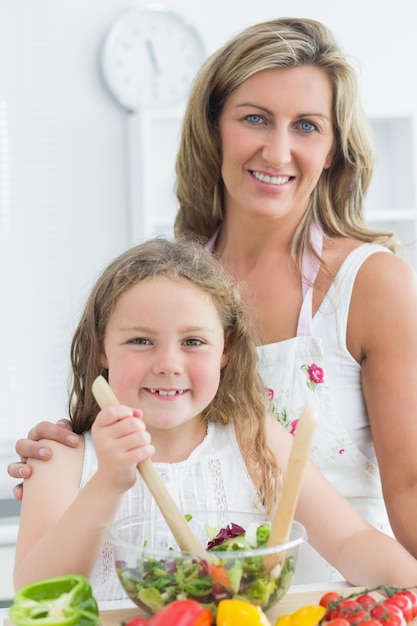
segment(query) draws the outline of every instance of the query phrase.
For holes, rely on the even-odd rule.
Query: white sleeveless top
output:
[[[207,434],[203,441],[190,455],[186,460],[178,463],[153,463],[156,469],[181,511],[212,511],[217,510],[250,512],[254,510],[257,500],[256,490],[248,474],[236,437],[234,427],[215,424],[209,424]],[[113,600],[127,597],[117,577],[111,545],[106,541],[98,558],[90,580],[96,600]],[[157,518],[160,514],[152,496],[139,474],[136,483],[124,496],[121,506],[114,521],[126,516],[149,512]],[[80,485],[81,490],[97,470],[97,459],[90,431],[84,434],[85,442],[84,463]]]
[[[347,327],[351,298],[358,271],[370,256],[378,252],[390,252],[387,248],[374,244],[363,244],[351,252],[346,258],[319,309],[312,320],[312,334],[320,338],[323,349],[326,367],[326,378],[336,410],[348,434],[362,454],[373,462],[377,462],[371,434],[369,421],[363,395],[361,379],[361,366],[352,356],[347,347]]]
[[[298,418],[306,402],[314,403],[318,420],[318,426],[314,437],[311,457],[315,464],[339,492],[371,523],[379,529],[392,534],[382,494],[380,477],[371,436],[369,421],[364,401],[361,380],[361,367],[350,354],[346,346],[348,316],[353,287],[359,269],[369,256],[378,252],[389,252],[386,248],[372,244],[363,244],[351,252],[345,260],[314,318],[311,315],[311,304],[305,296],[300,317],[297,337],[288,340],[258,347],[262,380],[270,391],[271,402],[270,410],[291,433],[295,430]],[[309,546],[305,545],[301,548],[295,583],[304,583],[341,580],[342,576]]]

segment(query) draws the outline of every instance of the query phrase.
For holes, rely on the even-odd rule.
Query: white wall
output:
[[[66,379],[68,359],[68,343],[82,303],[94,277],[108,261],[131,243],[128,237],[126,170],[126,114],[107,93],[99,72],[99,52],[104,35],[114,19],[130,8],[144,6],[144,2],[123,0],[0,0],[0,355],[0,480],[0,495],[10,495],[12,482],[5,478],[7,455],[13,456],[12,442],[40,419],[56,420],[66,414]],[[245,2],[166,0],[165,7],[177,11],[199,30],[210,53],[238,30],[252,23],[284,15],[312,17],[323,21],[334,31],[359,70],[365,108],[370,116],[415,115],[417,107],[415,72],[415,20],[412,0],[380,1],[351,0],[343,4],[332,0],[296,0]],[[140,174],[146,183],[145,200],[157,210],[175,215],[175,203],[171,193],[173,174],[172,170],[181,110],[176,110],[170,119],[156,123],[151,113],[145,116],[144,170]]]

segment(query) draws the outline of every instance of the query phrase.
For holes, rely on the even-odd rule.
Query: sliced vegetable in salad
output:
[[[246,530],[241,526],[233,523],[219,530],[207,525],[205,529],[208,536],[207,554],[202,555],[180,554],[172,549],[172,555],[162,559],[149,556],[145,545],[134,567],[129,567],[125,561],[116,561],[116,569],[122,584],[132,601],[148,612],[155,613],[165,606],[177,600],[187,598],[196,600],[216,614],[218,602],[224,599],[238,599],[245,600],[266,610],[285,594],[293,579],[295,563],[295,559],[289,550],[282,565],[271,572],[266,571],[262,554],[252,552],[266,547],[271,530],[270,522],[261,524],[250,523]]]

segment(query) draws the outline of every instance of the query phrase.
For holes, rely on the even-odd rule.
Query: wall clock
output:
[[[157,7],[150,6],[128,11],[116,20],[106,36],[102,50],[102,71],[105,82],[113,95],[121,105],[129,111],[135,111],[146,108],[163,107],[171,107],[177,105],[186,97],[192,81],[205,56],[205,48],[198,32],[176,13]]]

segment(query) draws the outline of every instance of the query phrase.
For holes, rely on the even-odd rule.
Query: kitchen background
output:
[[[101,56],[104,40],[115,20],[130,10],[150,6],[143,2],[131,0],[0,0],[0,499],[0,603],[9,601],[12,594],[11,574],[18,507],[11,499],[13,482],[6,473],[7,463],[14,458],[14,441],[41,419],[56,420],[66,415],[66,400],[69,342],[82,305],[94,279],[109,260],[129,246],[157,233],[171,234],[176,207],[173,192],[173,168],[183,105],[128,114],[111,94],[101,74]],[[410,261],[416,266],[417,212],[415,194],[417,133],[416,128],[417,104],[414,0],[352,0],[342,3],[331,0],[260,0],[256,3],[215,0],[207,4],[190,0],[166,0],[162,7],[175,12],[198,31],[208,55],[239,30],[255,22],[281,16],[303,16],[321,20],[331,28],[358,70],[363,103],[373,125],[378,151],[378,167],[366,207],[372,223],[395,228],[406,244]]]

